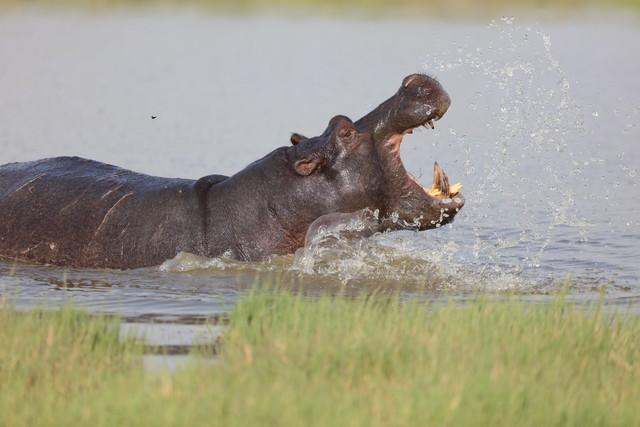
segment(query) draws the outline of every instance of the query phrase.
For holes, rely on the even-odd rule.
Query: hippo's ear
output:
[[[309,156],[309,157],[297,160],[294,164],[294,168],[298,174],[303,176],[307,176],[311,174],[320,167],[322,163],[322,159],[318,157],[314,156]]]
[[[296,145],[302,141],[303,141],[309,138],[297,133],[292,133],[291,138],[290,136],[290,141],[292,145]]]
[[[409,84],[410,86],[412,82],[419,80],[420,76],[419,74],[414,74],[407,76],[403,79],[402,86],[405,88],[409,87]]]

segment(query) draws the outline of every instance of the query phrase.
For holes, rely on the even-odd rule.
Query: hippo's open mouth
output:
[[[420,125],[411,127],[401,132],[390,134],[383,142],[385,162],[388,168],[389,176],[395,195],[389,207],[389,211],[398,213],[401,221],[394,227],[423,229],[437,228],[452,221],[454,217],[464,204],[464,198],[460,192],[462,186],[459,182],[450,186],[448,176],[439,164],[435,161],[433,169],[433,179],[430,186],[424,186],[411,174],[405,168],[400,156],[400,148],[404,135],[412,133],[412,131],[421,126],[434,129],[434,123],[439,117],[431,116]]]
[[[431,187],[424,186],[410,173],[405,169],[404,171],[407,175],[408,179],[421,188],[427,195],[440,199],[444,199],[451,198],[459,194],[459,193],[462,188],[462,184],[458,182],[452,185],[449,184],[449,179],[447,175],[436,160],[434,163],[433,174],[433,181]],[[408,129],[404,131],[397,142],[398,148],[402,141],[403,136],[407,134],[412,134],[414,129],[421,127],[435,129],[434,121],[440,120],[440,116],[435,115],[428,119],[422,124]],[[399,148],[393,154],[398,156],[398,160],[402,163],[402,162],[399,156]]]
[[[396,173],[400,175],[404,175],[409,182],[411,187],[415,189],[416,186],[427,195],[434,198],[443,199],[451,198],[459,194],[462,187],[462,183],[449,184],[449,178],[437,161],[434,163],[433,174],[433,180],[430,187],[423,186],[414,176],[405,169],[399,154],[400,148],[404,135],[408,134],[412,134],[414,129],[421,126],[427,128],[435,129],[433,122],[439,118],[431,118],[421,125],[406,130],[399,134],[391,135],[384,144],[388,151],[389,156],[394,164]]]

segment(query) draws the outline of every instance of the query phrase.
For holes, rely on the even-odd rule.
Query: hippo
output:
[[[436,162],[434,169],[434,181],[430,188],[424,187],[404,169],[398,150],[403,136],[419,126],[430,126],[444,115],[450,104],[449,96],[437,80],[425,74],[413,74],[405,78],[397,92],[370,113],[355,122],[342,115],[333,117],[322,134],[308,138],[296,133],[291,138],[291,144],[276,149],[232,176],[210,175],[197,180],[154,177],[80,157],[59,157],[0,166],[0,257],[31,262],[74,267],[126,269],[158,265],[182,251],[209,257],[225,256],[240,260],[253,261],[290,253],[304,245],[306,232],[314,221],[336,213],[356,213],[365,210],[375,211],[379,231],[404,229],[425,230],[435,228],[451,222],[465,203],[457,185],[450,186],[446,175]]]

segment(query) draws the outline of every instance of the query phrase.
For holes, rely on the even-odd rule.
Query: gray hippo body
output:
[[[61,157],[30,162],[10,164],[0,167],[0,250],[3,254],[29,260],[65,265],[126,268],[159,263],[174,256],[178,250],[206,254],[206,195],[208,187],[215,181],[205,179],[198,181],[154,177],[122,169],[114,166],[76,157]]]
[[[437,195],[431,194],[404,170],[399,155],[399,145],[403,135],[419,125],[431,124],[444,114],[449,105],[448,96],[436,81],[425,75],[413,75],[404,79],[398,93],[356,123],[343,116],[333,117],[323,134],[313,138],[300,137],[290,146],[279,148],[230,177],[212,175],[196,180],[153,177],[79,157],[61,157],[0,166],[0,257],[76,267],[118,268],[123,269],[157,265],[183,251],[211,257],[224,255],[243,260],[260,260],[275,254],[287,254],[302,246],[309,226],[320,217],[338,212],[351,213],[369,209],[381,212],[379,229],[413,228],[423,230],[451,222],[464,203],[462,194],[449,194],[448,180],[444,180]]]
[[[234,258],[248,260],[263,259],[273,254],[289,253],[291,246],[300,247],[304,242],[304,225],[293,220],[284,227],[279,216],[289,212],[276,212],[276,206],[288,206],[286,201],[280,203],[255,196],[289,185],[294,172],[272,165],[280,160],[286,167],[286,152],[281,150],[230,179],[217,175],[194,180],[153,177],[95,161],[74,157],[61,157],[0,166],[0,254],[43,263],[82,267],[132,268],[159,264],[182,251],[209,256],[227,255]],[[268,170],[283,172],[267,177]],[[287,228],[288,232],[282,233],[276,231]],[[289,197],[283,193],[277,199]]]

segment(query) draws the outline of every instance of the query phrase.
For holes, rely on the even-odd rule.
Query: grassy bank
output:
[[[194,363],[174,374],[145,374],[137,360],[139,346],[119,342],[111,323],[66,310],[55,314],[19,313],[5,307],[0,313],[0,425],[15,426],[74,425],[110,426],[117,425],[213,425],[217,426],[284,425],[414,426],[541,425],[640,425],[640,318],[604,316],[598,308],[582,311],[560,301],[551,305],[525,305],[515,302],[490,302],[481,300],[461,306],[428,307],[378,296],[351,302],[339,297],[309,301],[283,293],[256,292],[244,298],[232,312],[230,327],[221,345],[220,364]]]

